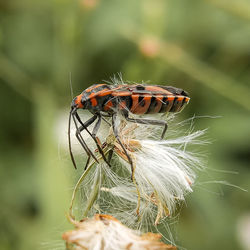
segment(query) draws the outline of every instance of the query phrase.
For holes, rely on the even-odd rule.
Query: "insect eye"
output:
[[[75,97],[72,102],[71,106],[72,110],[74,108],[78,109],[80,108],[84,108],[85,102],[86,104],[85,100],[81,100],[83,99],[82,96],[83,95],[79,95]]]
[[[82,99],[81,101],[82,107],[84,107],[86,103],[86,101]]]
[[[77,103],[76,102],[77,98],[76,97],[72,100],[71,107],[72,109],[76,107],[77,107]]]

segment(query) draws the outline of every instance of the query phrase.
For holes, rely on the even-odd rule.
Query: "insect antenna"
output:
[[[69,79],[70,83],[69,81],[71,94],[71,98],[72,100],[74,96],[73,91],[72,78],[72,72],[69,72]]]
[[[73,164],[75,169],[77,169],[73,154],[71,144],[71,132],[70,134],[71,126],[71,122],[72,112],[76,110],[75,109],[71,109],[69,116],[68,127],[68,138],[69,150],[71,158]]]

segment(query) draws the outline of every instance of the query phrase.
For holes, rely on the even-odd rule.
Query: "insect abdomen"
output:
[[[132,100],[132,106],[130,110],[131,113],[138,114],[152,114],[170,112],[180,112],[187,102],[188,102],[189,98],[185,96],[178,96],[156,95],[139,95],[135,94],[131,96]]]
[[[167,97],[163,98],[163,104],[159,113],[172,112],[177,112],[181,111],[188,102],[190,98],[185,96],[170,96],[172,97]]]

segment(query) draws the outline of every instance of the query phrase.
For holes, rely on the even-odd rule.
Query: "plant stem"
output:
[[[74,218],[72,210],[74,201],[75,201],[77,191],[78,191],[80,185],[87,175],[94,165],[95,161],[93,161],[89,166],[83,173],[80,177],[75,186],[73,192],[70,205],[69,212],[70,217]]]
[[[101,170],[100,166],[97,170],[96,177],[95,175],[95,180],[93,186],[92,192],[91,192],[89,197],[88,199],[88,203],[87,203],[85,211],[83,213],[83,217],[86,217],[89,211],[93,205],[98,195],[100,187],[101,179]]]
[[[83,173],[80,177],[75,186],[73,192],[70,205],[69,212],[69,216],[74,219],[73,210],[73,205],[76,198],[76,194],[81,184],[85,178],[96,162],[94,161],[92,161],[88,167]],[[90,199],[87,200],[89,201],[86,207],[84,214],[85,217],[86,215],[93,204],[97,196],[99,189],[99,181],[97,184],[97,180],[95,180],[94,187],[94,188],[90,195]],[[105,157],[106,155],[111,149],[111,146],[109,149],[109,146],[104,152]],[[98,173],[96,174],[100,175],[102,173],[99,173],[100,169],[97,169]],[[101,155],[99,158],[98,156],[98,160],[100,160],[102,159]]]

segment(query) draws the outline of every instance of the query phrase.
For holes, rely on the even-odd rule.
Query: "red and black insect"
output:
[[[83,130],[87,131],[96,143],[98,150],[107,164],[109,164],[97,140],[96,135],[101,124],[101,120],[105,117],[112,117],[112,126],[114,134],[118,142],[121,146],[129,161],[132,167],[132,162],[124,146],[120,140],[116,121],[118,112],[122,114],[127,121],[145,124],[159,125],[164,127],[161,137],[162,140],[167,129],[167,125],[166,121],[158,120],[141,119],[141,118],[136,119],[128,117],[130,113],[138,115],[142,115],[171,112],[180,112],[189,101],[190,99],[187,92],[181,89],[170,86],[135,84],[131,85],[123,84],[119,85],[95,84],[85,90],[79,95],[73,99],[69,119],[69,128],[68,132],[69,140],[69,147],[73,165],[76,166],[71,148],[70,133],[70,121],[72,117],[76,127],[76,137],[88,155],[87,167],[91,156],[98,162],[95,156],[88,147],[84,141],[81,134]],[[80,118],[77,112],[78,109],[88,109],[93,115],[90,119],[83,123]],[[91,134],[87,127],[97,121]],[[77,121],[81,124],[78,126]]]

